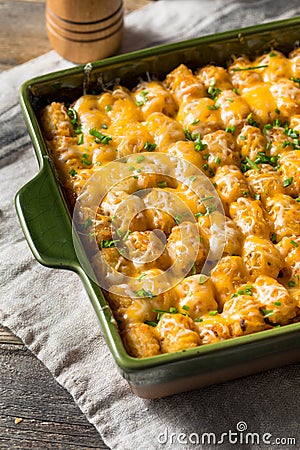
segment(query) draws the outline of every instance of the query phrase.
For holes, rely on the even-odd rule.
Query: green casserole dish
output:
[[[226,65],[232,55],[246,55],[252,58],[274,48],[286,54],[297,45],[300,34],[300,17],[241,29],[147,49],[52,73],[29,80],[20,87],[20,103],[40,167],[38,174],[17,193],[15,201],[17,211],[24,234],[35,257],[40,263],[48,267],[70,269],[80,276],[98,317],[108,345],[120,372],[138,396],[149,398],[157,398],[255,373],[272,368],[300,361],[300,323],[291,324],[277,329],[268,330],[184,351],[140,359],[129,356],[125,349],[111,312],[100,288],[89,276],[80,264],[74,248],[72,236],[72,219],[63,190],[59,184],[55,169],[48,155],[44,139],[39,124],[39,111],[51,101],[71,103],[85,92],[92,92],[104,84],[117,80],[124,86],[131,88],[136,85],[141,77],[149,74],[161,79],[182,62],[192,69],[211,63]]]

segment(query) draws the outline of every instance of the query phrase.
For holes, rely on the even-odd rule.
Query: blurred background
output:
[[[8,69],[41,55],[51,50],[51,47],[47,36],[45,18],[45,6],[46,0],[6,0],[0,2],[0,71]],[[125,15],[135,10],[152,2],[154,0],[123,0],[124,10]]]

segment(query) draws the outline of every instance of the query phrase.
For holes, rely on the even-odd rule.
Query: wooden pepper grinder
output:
[[[49,40],[53,49],[66,59],[79,64],[83,64],[113,55],[118,49],[121,42],[123,27],[123,0],[46,0],[46,24]]]

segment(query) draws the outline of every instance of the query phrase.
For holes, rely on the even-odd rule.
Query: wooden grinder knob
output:
[[[53,49],[66,59],[79,64],[83,64],[92,61],[98,60],[113,55],[118,49],[121,42],[123,27],[123,0],[46,0],[46,24],[49,40]]]

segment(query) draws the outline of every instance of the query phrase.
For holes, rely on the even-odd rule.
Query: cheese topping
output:
[[[296,49],[287,56],[275,49],[252,60],[244,56],[235,57],[227,68],[211,64],[194,71],[182,63],[160,80],[147,78],[131,89],[119,84],[105,91],[81,96],[69,106],[54,101],[41,111],[40,120],[47,147],[65,191],[79,235],[91,259],[91,264],[100,284],[107,292],[107,299],[119,327],[124,344],[130,355],[140,358],[197,347],[299,321],[300,311],[300,50]]]

